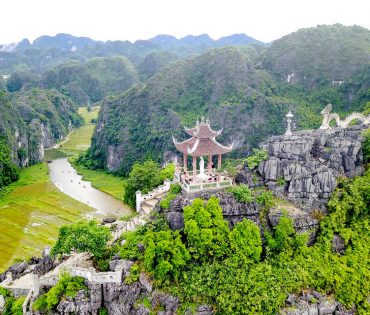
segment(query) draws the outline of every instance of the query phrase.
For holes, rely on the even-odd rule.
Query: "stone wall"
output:
[[[364,170],[363,165],[363,157],[361,145],[363,139],[361,135],[365,126],[354,126],[346,129],[336,128],[325,130],[303,131],[293,133],[291,136],[273,136],[261,146],[268,151],[269,158],[258,166],[258,171],[264,181],[276,194],[287,199],[305,210],[310,212],[316,209],[325,209],[326,204],[337,184],[338,177],[343,176],[351,178],[362,174]]]

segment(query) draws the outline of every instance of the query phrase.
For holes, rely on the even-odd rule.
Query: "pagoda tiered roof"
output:
[[[178,142],[173,136],[173,141],[176,148],[181,152],[186,155],[195,156],[204,156],[224,154],[230,152],[233,148],[233,143],[229,146],[225,146],[219,143],[215,138],[221,134],[222,130],[216,131],[212,130],[209,124],[209,120],[205,121],[202,117],[202,121],[197,123],[196,127],[192,128],[185,128],[185,131],[192,137],[182,142]]]

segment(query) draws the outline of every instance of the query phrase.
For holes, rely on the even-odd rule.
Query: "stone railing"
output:
[[[153,199],[159,195],[169,191],[170,189],[170,185],[171,181],[167,180],[165,180],[163,185],[159,186],[150,192],[144,195],[142,195],[140,191],[137,191],[136,194],[136,210],[139,214],[141,210],[141,204],[145,201],[151,199]]]
[[[232,186],[232,181],[229,177],[224,179],[216,182],[192,183],[180,182],[181,187],[187,192],[189,193],[191,192],[195,192],[203,190],[218,189]]]
[[[78,276],[83,278],[87,280],[91,283],[97,284],[108,283],[121,283],[122,279],[123,271],[120,269],[116,271],[112,272],[96,272],[94,268],[67,267],[62,270],[66,272],[72,276]],[[55,286],[59,279],[59,275],[43,276],[39,278],[37,275],[33,275],[33,281],[32,286],[33,296],[35,297],[39,296],[40,288],[44,286],[49,287]]]

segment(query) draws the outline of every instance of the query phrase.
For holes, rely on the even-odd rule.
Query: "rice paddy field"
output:
[[[93,209],[62,193],[49,181],[48,168],[46,163],[42,163],[37,165],[23,169],[21,172],[19,180],[8,187],[8,193],[0,199],[0,246],[1,250],[0,261],[0,272],[5,270],[9,265],[20,259],[26,259],[32,256],[40,255],[45,245],[51,245],[55,242],[58,232],[60,226],[72,223],[79,219],[83,219],[85,215],[93,211]]]
[[[7,193],[0,197],[0,273],[17,260],[23,260],[35,256],[39,256],[46,245],[53,245],[57,237],[60,226],[72,223],[84,218],[95,210],[88,206],[60,192],[55,185],[50,182],[47,163],[46,162],[22,169],[19,180],[8,187]],[[45,150],[45,161],[70,156],[72,162],[81,153],[89,148],[95,124],[90,121],[97,118],[99,107],[95,106],[89,112],[86,107],[79,108],[79,113],[84,119],[85,125],[78,129],[74,130],[58,149],[51,149]],[[124,179],[99,170],[90,170],[82,166],[74,165],[85,180],[91,181],[94,187],[107,193],[118,199],[122,200],[124,191],[123,189]]]

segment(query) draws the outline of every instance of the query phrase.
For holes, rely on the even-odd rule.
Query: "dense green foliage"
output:
[[[0,135],[0,194],[4,187],[15,181],[19,178],[19,172],[18,167],[13,164],[10,157],[10,151],[8,143],[6,142],[4,138]]]
[[[72,250],[79,252],[88,252],[97,257],[104,255],[104,250],[108,241],[111,237],[111,234],[109,228],[97,224],[95,221],[92,220],[87,222],[78,222],[71,225],[63,226],[60,228],[58,238],[56,243],[53,247],[51,253],[52,255],[63,254],[70,254]]]
[[[147,271],[153,272],[154,276],[162,281],[177,279],[180,275],[181,270],[187,263],[190,259],[190,255],[184,244],[182,242],[181,237],[178,231],[174,232],[170,230],[165,230],[167,231],[152,232],[147,233],[143,241],[145,248],[144,264]]]
[[[40,80],[38,76],[31,72],[26,70],[17,70],[19,71],[15,71],[7,81],[7,87],[8,91],[12,92],[19,91],[23,91],[31,89],[38,86]]]
[[[273,230],[264,232],[266,240],[265,255],[262,255],[262,245],[259,228],[252,222],[248,220],[240,221],[230,232],[221,211],[216,198],[212,198],[207,202],[198,199],[184,209],[185,228],[180,239],[191,257],[187,264],[178,266],[179,270],[174,270],[174,264],[170,263],[164,273],[155,272],[153,267],[149,267],[159,286],[177,296],[185,303],[210,303],[215,305],[217,314],[275,314],[284,306],[288,293],[297,292],[309,288],[333,294],[336,299],[347,307],[356,306],[359,314],[367,314],[370,310],[370,305],[367,299],[370,291],[370,273],[368,265],[370,234],[370,169],[364,175],[351,181],[342,181],[328,204],[329,213],[320,223],[320,230],[315,244],[307,247],[307,234],[297,234],[294,229],[292,220],[284,215]],[[150,251],[142,253],[137,249],[137,242],[143,242],[147,234],[158,244],[163,241],[164,248],[156,254],[166,253],[167,260],[161,257],[161,261],[174,260],[173,253],[167,245],[173,234],[151,229],[142,229],[139,233],[134,232],[122,249],[121,255],[128,258],[142,260],[148,259],[152,261],[154,246]],[[332,244],[334,235],[343,238],[346,246],[345,253],[340,254],[335,251]],[[264,192],[260,200],[261,204],[271,202],[271,194]],[[178,258],[182,263],[185,259],[182,252]],[[168,282],[171,276],[176,275],[176,281]],[[179,237],[177,247],[183,249]]]
[[[198,260],[203,262],[224,257],[229,253],[228,238],[229,230],[227,222],[223,219],[222,212],[218,199],[212,196],[211,199],[205,204],[203,200],[199,199],[195,199],[191,206],[184,207],[184,232],[187,236],[187,244],[190,252],[194,260]]]
[[[127,180],[125,183],[125,191],[124,202],[133,207],[135,207],[136,201],[136,192],[140,190],[143,195],[162,184],[165,179],[172,179],[174,175],[174,164],[168,164],[162,171],[156,162],[149,160],[141,164],[139,163],[134,164]]]
[[[47,88],[54,88],[58,90],[62,93],[68,96],[78,104],[89,104],[99,101],[106,95],[122,93],[138,81],[136,70],[129,60],[123,57],[110,57],[104,58],[100,57],[98,58],[93,58],[85,64],[76,61],[72,61],[51,69],[46,72],[42,79],[43,85]]]
[[[266,50],[264,58],[264,66],[280,76],[286,81],[290,74],[292,82],[301,82],[310,87],[325,84],[332,84],[332,81],[344,81],[348,80],[357,72],[362,70],[369,60],[370,42],[370,31],[359,26],[354,26],[350,27],[338,24],[330,26],[322,25],[314,28],[302,29],[273,42],[270,48]]]
[[[57,284],[53,287],[46,293],[40,296],[36,299],[32,305],[33,310],[38,311],[49,311],[55,309],[58,304],[62,298],[69,297],[75,297],[79,290],[87,290],[83,277],[73,277],[68,274],[62,274]]]

